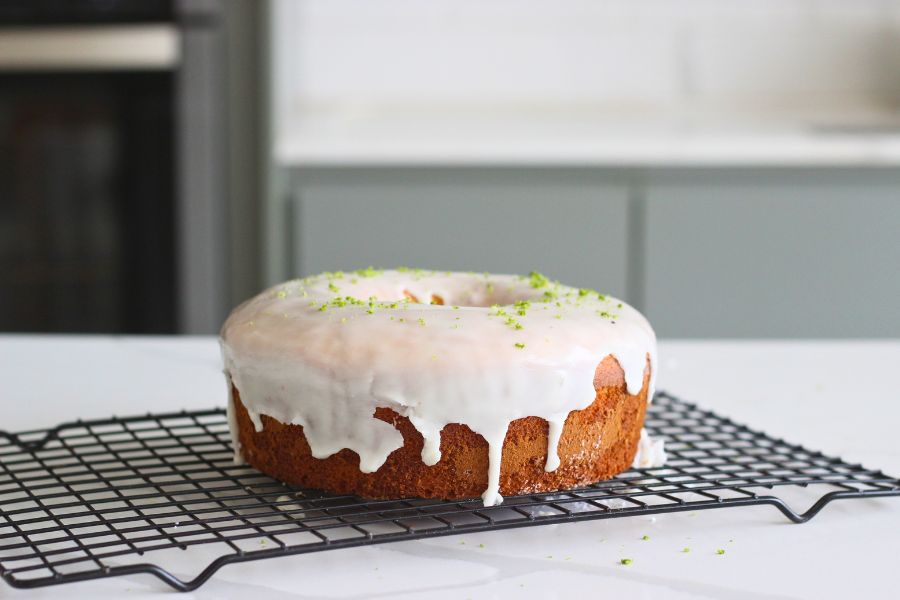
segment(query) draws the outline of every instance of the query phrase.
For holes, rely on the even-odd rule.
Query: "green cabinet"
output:
[[[796,337],[821,338],[900,337],[900,173],[890,169],[738,169],[638,169],[538,167],[407,167],[292,168],[283,213],[285,242],[277,244],[279,278],[367,266],[421,266],[439,269],[524,273],[536,269],[573,285],[589,286],[626,299],[645,312],[661,337],[711,338]]]
[[[369,266],[417,266],[437,269],[521,273],[537,270],[564,281],[622,295],[626,288],[627,230],[622,226],[627,217],[627,187],[588,171],[475,169],[373,169],[369,170],[330,170],[298,173],[293,190],[291,263],[294,273],[302,275],[328,270],[347,269]]]
[[[897,337],[900,333],[900,177],[886,172],[759,171],[682,174],[648,179],[645,190],[644,265],[644,309],[661,337]]]

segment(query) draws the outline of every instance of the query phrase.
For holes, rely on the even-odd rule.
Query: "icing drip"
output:
[[[654,439],[647,433],[646,429],[642,428],[637,452],[633,461],[632,468],[658,468],[665,464],[667,457],[664,446],[664,440],[658,439]]]
[[[424,439],[422,461],[429,466],[440,461],[440,432],[447,423],[461,423],[484,437],[489,446],[488,486],[483,495],[485,505],[499,504],[500,461],[506,432],[511,421],[528,416],[544,417],[549,423],[546,471],[559,468],[558,443],[568,413],[588,407],[595,400],[594,371],[604,356],[615,356],[624,373],[628,393],[640,392],[648,357],[651,364],[649,398],[654,390],[656,357],[654,332],[641,314],[615,298],[554,283],[534,273],[531,277],[414,271],[377,271],[371,269],[345,274],[332,273],[284,283],[268,290],[237,308],[223,326],[221,342],[226,371],[259,431],[263,413],[283,423],[302,425],[313,456],[322,459],[348,447],[360,456],[360,471],[374,473],[404,441],[394,426],[372,417],[378,407],[387,407],[408,418]],[[413,304],[409,299],[432,300],[433,304]]]
[[[236,465],[244,464],[241,450],[241,446],[238,434],[238,427],[234,407],[234,398],[232,380],[227,369],[224,373],[226,379],[227,391],[227,406],[226,411],[229,433],[232,440],[233,452],[233,460]]]
[[[568,414],[558,415],[548,420],[549,427],[548,430],[548,442],[547,457],[545,467],[545,472],[553,472],[559,467],[560,463],[558,452],[558,445]]]
[[[248,409],[248,414],[254,426],[256,432],[262,432],[264,428],[260,415],[260,414],[255,411]]]
[[[422,460],[425,465],[432,466],[438,463],[441,457],[440,444],[440,434],[445,424],[430,422],[415,415],[409,416],[411,422],[422,435],[424,440],[422,454]]]
[[[499,430],[489,435],[485,435],[482,433],[489,445],[489,452],[488,485],[481,497],[485,506],[493,506],[501,504],[503,499],[499,492],[499,485],[503,444],[506,434],[506,428],[501,433]]]

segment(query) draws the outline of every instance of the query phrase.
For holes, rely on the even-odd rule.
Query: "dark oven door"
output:
[[[121,66],[96,70],[73,68],[22,68],[0,68],[0,332],[87,332],[166,333],[176,330],[174,121],[175,117],[175,75],[170,69],[131,69]]]

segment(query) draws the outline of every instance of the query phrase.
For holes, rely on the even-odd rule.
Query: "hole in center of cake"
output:
[[[355,298],[383,303],[408,302],[412,304],[438,306],[488,309],[496,305],[505,306],[544,300],[545,290],[532,287],[526,281],[518,282],[486,280],[480,277],[450,285],[440,281],[437,286],[428,281],[408,283],[401,287],[376,281],[363,281],[355,282],[344,291],[336,290],[337,294],[348,293]]]
[[[403,292],[404,296],[409,300],[414,303],[421,304],[422,302],[417,296],[408,290],[405,289]],[[442,297],[436,294],[430,294],[430,304],[439,305],[444,305],[445,303]]]

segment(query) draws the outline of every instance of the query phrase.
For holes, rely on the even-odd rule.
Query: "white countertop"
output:
[[[226,566],[199,590],[184,597],[211,598],[421,598],[436,599],[613,597],[628,598],[882,598],[894,592],[900,544],[900,498],[835,501],[807,524],[793,526],[773,507],[738,508],[545,526],[334,551]],[[900,474],[900,391],[894,377],[900,358],[900,341],[858,342],[786,342],[664,341],[660,343],[660,388],[782,438],[896,475]],[[2,384],[2,430],[43,428],[66,420],[223,405],[225,390],[215,338],[0,336],[0,380]],[[170,593],[166,586],[147,574],[23,592],[0,583],[0,598],[141,598]],[[179,576],[190,579],[204,565],[187,552]],[[624,556],[634,560],[628,567],[618,563]]]
[[[612,114],[576,108],[553,107],[543,110],[506,110],[430,111],[422,109],[379,110],[361,106],[331,110],[296,110],[275,131],[274,162],[285,167],[370,166],[541,166],[644,167],[755,167],[778,166],[807,167],[880,167],[900,165],[900,131],[896,112],[858,111],[852,114],[799,115],[742,115],[656,116],[652,114]]]

